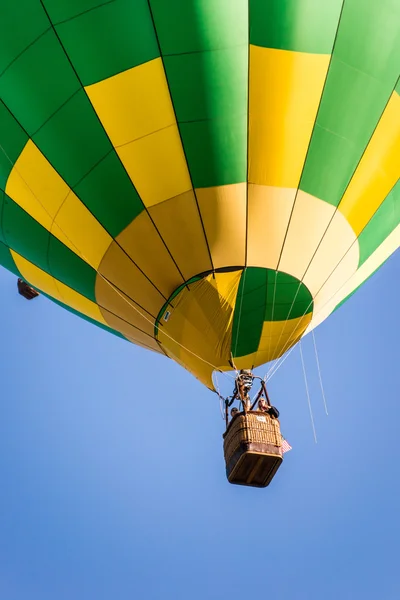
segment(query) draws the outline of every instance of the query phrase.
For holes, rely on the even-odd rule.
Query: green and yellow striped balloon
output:
[[[400,246],[400,0],[2,0],[0,4],[0,263],[63,306],[133,342],[175,359],[212,389],[212,368],[229,369],[231,358],[238,368],[257,366],[279,356],[308,331],[323,321]]]

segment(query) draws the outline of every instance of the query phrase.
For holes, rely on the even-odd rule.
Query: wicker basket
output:
[[[228,480],[233,483],[258,487],[264,487],[268,485],[282,462],[282,437],[280,431],[279,421],[260,411],[252,411],[247,413],[239,413],[232,420],[224,436],[224,453]]]

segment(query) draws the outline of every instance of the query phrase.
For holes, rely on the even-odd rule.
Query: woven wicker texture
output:
[[[228,428],[224,441],[224,453],[227,464],[241,443],[260,443],[273,445],[280,448],[282,444],[282,437],[280,431],[279,421],[262,412],[258,411],[253,411],[246,414],[241,414],[235,417]]]

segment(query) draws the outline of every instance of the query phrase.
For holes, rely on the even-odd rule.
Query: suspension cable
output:
[[[328,416],[328,411],[325,393],[322,378],[319,359],[318,354],[314,330],[311,331],[312,335],[316,361],[318,372],[321,391],[326,415]]]
[[[302,349],[302,344],[300,341],[299,346],[303,372],[305,384],[307,398],[309,410],[310,417],[315,443],[317,443],[317,439],[314,421],[312,409],[311,404],[309,389],[306,372],[303,354]]]

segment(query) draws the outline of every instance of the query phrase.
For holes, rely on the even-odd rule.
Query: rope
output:
[[[312,330],[313,345],[314,345],[315,354],[317,366],[321,391],[326,415],[328,416],[328,411],[325,393],[322,378],[319,360],[315,337],[314,332],[314,330]]]
[[[243,280],[243,286],[239,311],[238,324],[237,332],[236,335],[235,350],[235,354],[236,356],[238,341],[240,328],[240,324],[242,311],[243,300],[245,285],[246,274],[247,272],[246,267],[244,267]],[[235,369],[236,371],[236,366]]]
[[[62,227],[57,224],[57,226],[62,232],[71,244],[76,248],[77,252],[85,262],[93,268],[99,277],[111,287],[122,299],[153,327],[154,327],[154,323],[139,310],[130,300],[130,299],[123,294],[105,277],[99,272],[97,268],[92,266],[89,260],[84,255],[82,252],[69,237]],[[179,342],[166,332],[163,332],[164,335],[183,349],[188,352],[196,358],[207,364],[213,368],[213,370],[218,371],[228,378],[234,379],[234,377],[222,371],[218,367],[201,357]],[[9,156],[3,147],[0,142],[0,148],[23,182],[48,215],[54,224],[54,219],[53,217],[34,192],[30,187]]]
[[[219,398],[219,403],[221,416],[224,421],[225,421],[225,398],[220,394],[220,390],[218,382],[218,376],[216,371],[215,374],[215,382],[213,381],[214,384]]]
[[[304,378],[307,397],[310,416],[315,443],[317,443],[317,439],[314,421],[312,410],[309,390],[306,372],[305,367],[304,359],[302,350],[302,346],[301,341],[299,345],[300,349],[300,353]]]

